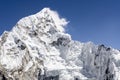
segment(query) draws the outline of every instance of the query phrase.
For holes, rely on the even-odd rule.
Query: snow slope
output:
[[[23,18],[14,26],[12,30],[8,32],[6,31],[1,35],[0,40],[0,80],[120,80],[120,53],[118,50],[111,48],[106,47],[103,45],[95,45],[94,43],[90,42],[86,43],[82,43],[77,41],[72,40],[70,35],[66,33],[64,27],[68,23],[65,18],[60,18],[57,12],[53,11],[48,8],[45,8],[36,14]]]

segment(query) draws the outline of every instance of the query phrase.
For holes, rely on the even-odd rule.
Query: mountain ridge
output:
[[[60,18],[57,12],[53,11],[49,8],[44,8],[44,9],[37,13],[33,15],[23,18],[19,21],[17,23],[13,28],[12,30],[8,32],[4,32],[0,39],[0,80],[52,80],[120,80],[119,73],[120,75],[120,68],[119,70],[120,64],[120,52],[117,50],[112,48],[108,48],[103,45],[95,45],[95,44],[91,42],[83,43],[76,41],[72,40],[71,36],[65,32],[64,26],[68,23],[65,18]]]

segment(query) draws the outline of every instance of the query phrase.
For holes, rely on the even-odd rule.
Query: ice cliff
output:
[[[72,40],[70,35],[66,33],[64,27],[68,22],[64,18],[60,18],[57,12],[53,11],[48,8],[45,8],[36,14],[23,18],[19,21],[17,23],[10,32],[6,31],[0,36],[0,80],[120,80],[120,51],[112,48],[106,47],[102,44],[103,45],[96,45],[91,42],[86,43],[82,43],[77,41]]]

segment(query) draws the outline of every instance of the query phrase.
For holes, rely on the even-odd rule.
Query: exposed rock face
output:
[[[36,14],[21,19],[13,28],[10,32],[4,32],[2,36],[0,38],[0,80],[120,80],[120,52],[117,50],[112,48],[108,48],[103,45],[95,45],[91,42],[86,43],[82,43],[77,41],[72,40],[70,35],[66,33],[65,32],[64,27],[67,23],[65,19],[63,18],[61,19],[56,12],[51,10],[48,8],[44,8],[43,10]]]

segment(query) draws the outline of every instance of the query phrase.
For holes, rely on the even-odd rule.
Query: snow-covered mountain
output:
[[[60,18],[57,12],[53,11],[48,8],[45,8],[36,14],[23,18],[15,25],[11,31],[5,31],[0,37],[0,80],[120,80],[120,53],[118,50],[111,48],[106,47],[103,45],[96,45],[91,42],[86,43],[82,43],[77,41],[72,40],[70,35],[66,33],[64,27],[68,22],[64,18]]]

